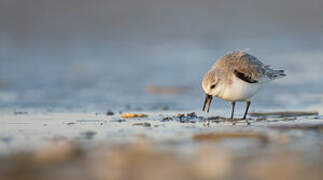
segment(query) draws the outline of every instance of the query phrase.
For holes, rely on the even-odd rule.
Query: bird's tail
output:
[[[285,70],[275,70],[273,69],[269,66],[265,66],[265,71],[266,77],[267,77],[271,80],[273,80],[285,77],[286,75],[287,74],[283,71]]]

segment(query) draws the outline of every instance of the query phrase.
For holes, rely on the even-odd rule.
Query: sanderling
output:
[[[246,119],[249,107],[251,103],[250,99],[262,88],[264,83],[286,76],[283,70],[277,70],[271,69],[269,65],[265,65],[254,56],[247,53],[247,50],[238,50],[240,51],[235,51],[224,56],[214,64],[212,68],[207,72],[203,79],[202,84],[203,90],[205,91],[206,95],[205,101],[202,110],[204,111],[207,104],[206,112],[209,112],[210,105],[213,97],[218,97],[224,100],[231,101],[232,105],[231,120],[234,116],[234,110],[236,101],[246,101],[246,109],[244,114],[243,119]]]

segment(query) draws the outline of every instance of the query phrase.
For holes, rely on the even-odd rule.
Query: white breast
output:
[[[223,88],[221,94],[220,92],[218,97],[219,97],[225,100],[232,101],[243,101],[248,100],[253,96],[262,88],[263,84],[261,83],[248,83],[240,79],[233,75],[232,82],[232,84],[228,85],[227,85]]]

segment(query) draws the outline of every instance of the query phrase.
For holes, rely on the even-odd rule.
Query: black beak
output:
[[[206,95],[204,103],[202,110],[203,111],[205,111],[206,104],[207,106],[206,112],[209,112],[209,110],[212,100],[213,96],[211,95],[206,94]]]

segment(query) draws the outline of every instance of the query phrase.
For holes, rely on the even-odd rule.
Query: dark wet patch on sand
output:
[[[275,118],[293,117],[308,116],[318,116],[318,112],[316,111],[286,111],[282,112],[253,112],[249,113],[250,116],[255,117],[262,117],[264,119],[271,117],[273,118],[277,117]]]
[[[308,130],[323,131],[323,124],[291,124],[287,125],[270,125],[269,127],[273,129],[284,130]]]

